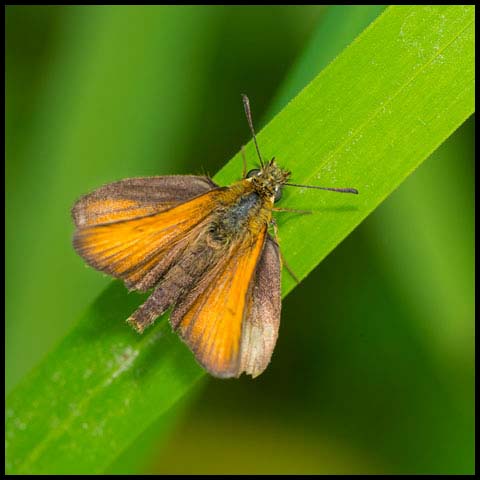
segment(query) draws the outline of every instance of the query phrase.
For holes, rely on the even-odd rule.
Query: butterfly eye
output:
[[[251,170],[247,173],[246,178],[250,178],[254,176],[257,176],[260,171],[259,169],[253,169]]]
[[[282,195],[282,189],[281,187],[276,190],[274,198],[274,203],[278,202],[281,199]]]

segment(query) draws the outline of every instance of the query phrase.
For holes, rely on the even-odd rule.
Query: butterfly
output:
[[[248,97],[243,95],[244,108],[260,163],[259,167],[246,173],[244,152],[244,172],[241,180],[229,186],[218,186],[209,176],[176,175],[126,179],[105,185],[77,200],[72,209],[72,216],[76,229],[73,239],[73,245],[77,253],[92,267],[124,281],[127,289],[142,292],[153,290],[150,296],[126,321],[140,333],[171,307],[170,322],[173,328],[192,351],[198,363],[213,376],[222,378],[237,377],[244,372],[256,378],[268,367],[277,339],[280,321],[282,258],[277,240],[276,226],[272,214],[285,186],[313,188],[349,193],[358,193],[356,189],[320,187],[288,183],[290,172],[278,166],[274,158],[265,163],[260,153],[253,124]],[[268,231],[273,226],[273,237]]]

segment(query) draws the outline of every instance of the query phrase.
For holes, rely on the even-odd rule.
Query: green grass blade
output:
[[[359,197],[298,189],[286,189],[282,206],[315,210],[312,216],[285,215],[279,218],[281,244],[288,262],[298,276],[304,277],[474,111],[474,7],[441,6],[437,7],[391,7],[271,121],[258,137],[264,157],[277,156],[281,165],[292,170],[295,182],[336,186],[351,186],[360,189]],[[170,408],[203,374],[184,345],[172,334],[164,318],[142,337],[129,330],[122,321],[145,297],[128,293],[116,282],[93,305],[70,334],[44,362],[26,378],[7,400],[7,473],[99,473],[153,421]],[[214,178],[222,184],[238,178],[242,166],[239,154]],[[295,285],[288,275],[283,276],[283,294],[287,294]],[[247,153],[252,165],[255,159],[253,145],[248,144]]]
[[[385,9],[385,5],[333,5],[328,8],[320,22],[307,47],[286,78],[278,92],[266,116],[269,119],[279,112],[288,102],[295,95],[324,68],[366,28]]]
[[[99,472],[106,468],[129,443],[148,427],[152,420],[162,415],[184,395],[202,375],[202,369],[193,362],[187,349],[179,347],[177,339],[166,322],[160,322],[151,334],[140,336],[132,331],[121,320],[127,311],[133,310],[140,301],[139,295],[127,295],[122,284],[114,281],[88,310],[81,320],[41,366],[32,372],[10,396],[6,412],[7,426],[7,471],[18,473],[88,473]]]

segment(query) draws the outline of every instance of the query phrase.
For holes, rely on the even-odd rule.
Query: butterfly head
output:
[[[282,195],[282,189],[284,185],[288,180],[291,174],[292,173],[279,167],[276,163],[274,157],[271,161],[265,164],[259,169],[250,170],[245,177],[252,183],[254,189],[261,197],[268,198],[275,202],[279,201]]]

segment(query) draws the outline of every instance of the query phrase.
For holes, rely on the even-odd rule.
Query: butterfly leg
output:
[[[292,270],[286,261],[284,256],[280,248],[279,247],[279,252],[282,260],[282,264],[284,265],[286,269],[292,277],[297,283],[301,282]],[[278,227],[276,222],[274,218],[272,218],[270,222],[270,224],[273,228],[274,232],[274,236],[275,242],[279,245],[278,231]]]
[[[310,210],[302,210],[283,208],[278,208],[274,207],[273,209],[272,207],[272,211],[277,212],[286,212],[300,214],[310,214],[314,213]]]

